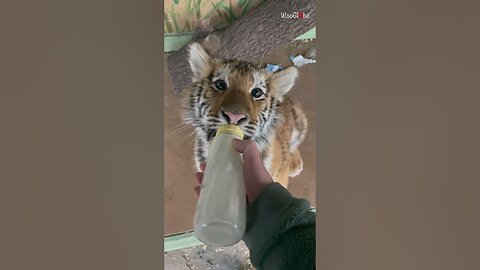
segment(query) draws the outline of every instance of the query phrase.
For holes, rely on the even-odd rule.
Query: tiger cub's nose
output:
[[[244,113],[236,114],[232,112],[228,111],[224,111],[226,112],[223,112],[227,119],[227,122],[231,124],[238,124],[238,122],[246,117]]]

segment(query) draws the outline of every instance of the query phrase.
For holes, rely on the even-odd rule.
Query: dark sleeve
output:
[[[260,270],[276,270],[315,269],[315,218],[316,214],[310,210],[310,205],[307,200],[295,198],[284,187],[277,183],[275,183],[265,189],[257,199],[247,209],[247,220],[246,231],[243,239],[250,251],[250,259],[254,267]]]

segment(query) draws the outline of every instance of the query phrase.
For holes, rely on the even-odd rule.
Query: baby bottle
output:
[[[194,220],[194,232],[199,240],[209,245],[222,247],[234,245],[242,239],[245,231],[246,217],[246,195],[243,175],[242,156],[232,147],[232,138],[243,139],[243,132],[237,125],[227,124],[219,128],[208,149],[207,165],[204,172],[199,199],[197,205]]]

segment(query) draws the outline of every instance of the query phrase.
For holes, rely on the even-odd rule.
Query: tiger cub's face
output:
[[[189,61],[193,74],[193,84],[184,101],[184,119],[206,135],[209,141],[214,135],[217,128],[226,123],[235,124],[243,130],[246,139],[252,139],[261,144],[266,144],[269,136],[280,118],[278,110],[284,96],[291,88],[298,73],[296,67],[291,67],[272,73],[267,72],[261,67],[251,63],[234,60],[213,59],[198,43],[193,43],[190,48],[189,55]]]

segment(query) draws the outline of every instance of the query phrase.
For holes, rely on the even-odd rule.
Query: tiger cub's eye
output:
[[[227,85],[225,81],[223,80],[218,80],[214,82],[215,87],[217,90],[222,91],[226,89],[227,87]]]
[[[260,98],[263,94],[262,90],[258,88],[254,88],[253,90],[252,88],[251,95],[255,98]]]

